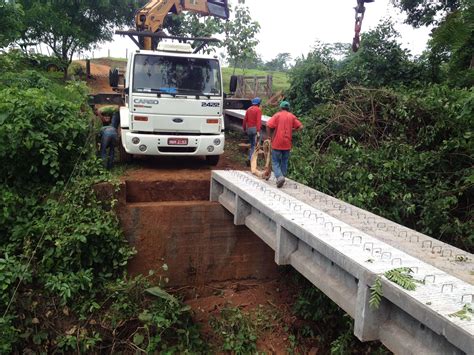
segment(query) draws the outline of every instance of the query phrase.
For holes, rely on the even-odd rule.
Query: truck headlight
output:
[[[147,150],[147,146],[145,145],[141,145],[140,144],[139,149],[141,152],[145,152]]]
[[[208,146],[207,148],[208,152],[213,152],[214,150],[214,146]]]
[[[133,137],[132,139],[132,143],[136,145],[140,143],[140,139],[137,137]]]
[[[214,144],[215,146],[219,146],[221,144],[221,140],[219,138],[215,138],[217,139],[214,139]]]

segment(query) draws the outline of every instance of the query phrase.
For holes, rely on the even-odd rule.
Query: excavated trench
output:
[[[118,213],[122,228],[127,239],[138,252],[129,264],[129,272],[134,275],[139,274],[148,275],[149,270],[154,270],[158,276],[169,278],[169,286],[201,286],[212,282],[233,281],[252,279],[267,280],[276,278],[278,274],[273,251],[255,235],[244,226],[234,226],[233,216],[218,203],[209,201],[210,181],[211,170],[207,166],[199,164],[191,169],[185,168],[177,168],[174,163],[170,165],[161,164],[159,168],[143,168],[128,172],[123,178],[119,195]]]

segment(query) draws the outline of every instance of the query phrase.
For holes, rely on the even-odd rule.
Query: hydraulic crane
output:
[[[229,13],[228,0],[151,0],[143,7],[136,12],[135,18],[136,30],[139,32],[146,32],[155,33],[159,32],[162,28],[165,17],[170,13],[179,14],[183,11],[187,11],[204,15],[213,16],[225,19],[229,19]],[[156,43],[151,36],[139,36],[140,40],[140,49],[153,50],[156,48]]]

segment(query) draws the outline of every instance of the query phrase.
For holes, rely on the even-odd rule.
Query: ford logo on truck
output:
[[[134,103],[137,104],[146,104],[151,105],[155,104],[155,105],[159,104],[159,100],[147,99],[134,99]]]

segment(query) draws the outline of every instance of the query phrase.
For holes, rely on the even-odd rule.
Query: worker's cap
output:
[[[288,101],[281,101],[280,104],[280,108],[285,108],[289,109],[290,107],[290,105]]]
[[[258,97],[254,97],[256,98],[252,99],[252,101],[251,101],[253,105],[259,105],[261,103],[261,99]]]

